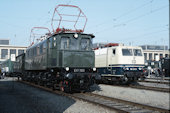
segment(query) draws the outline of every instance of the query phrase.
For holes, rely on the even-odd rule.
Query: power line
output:
[[[149,12],[145,14],[139,16],[126,21],[123,23],[127,23],[126,24],[130,22],[138,19],[145,16],[153,13],[165,8],[169,6],[170,5],[166,5],[164,6],[163,6],[159,8],[155,9],[151,12]]]
[[[121,23],[113,25],[114,26],[101,30],[96,32],[96,34],[101,33],[102,33],[102,31],[110,30],[117,27],[126,26],[127,24],[128,23],[129,23],[136,20],[148,15],[152,14],[165,8],[169,6],[170,5],[164,5],[166,6],[162,6],[156,9],[155,9],[151,12],[149,12],[147,13],[133,18]]]
[[[156,31],[152,32],[139,35],[132,37],[128,37],[123,39],[124,41],[128,42],[126,41],[130,39],[132,40],[133,38],[133,42],[135,40],[147,38],[148,38],[147,40],[151,39],[152,38],[154,38],[152,37],[150,38],[146,37],[147,36],[154,34],[155,34],[168,31],[169,30],[158,30],[160,31]],[[123,40],[121,40],[122,39],[119,40],[118,41],[118,42]],[[141,37],[142,37],[143,38],[141,38]]]
[[[140,9],[144,7],[145,6],[146,6],[154,1],[152,0],[139,6],[124,13],[117,17],[112,19],[112,20],[116,21],[116,20],[125,16]],[[108,21],[106,22],[104,22],[96,25],[92,27],[87,28],[89,29],[100,26],[104,24],[108,23]],[[110,20],[109,19],[109,21],[110,21]]]
[[[154,26],[144,29],[141,30],[146,31],[147,31],[151,29],[153,30],[154,29],[158,29],[159,28],[164,29],[164,30],[168,28],[169,30],[168,26],[170,25],[168,24],[164,25]],[[127,32],[126,34],[130,34],[132,33],[135,34],[133,33],[138,31],[129,31],[131,32]]]
[[[116,20],[129,14],[138,10],[147,5],[151,4],[153,1],[154,0],[152,0],[148,2],[144,4],[143,4],[140,6],[125,13],[124,13],[116,18]],[[115,20],[115,19],[114,18],[114,20]]]

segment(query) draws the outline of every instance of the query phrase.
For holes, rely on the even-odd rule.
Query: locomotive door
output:
[[[107,52],[107,62],[108,66],[107,64],[108,68],[107,66],[108,74],[110,74],[112,75],[113,73],[112,62],[113,52],[112,54],[112,49],[109,49],[108,47]]]

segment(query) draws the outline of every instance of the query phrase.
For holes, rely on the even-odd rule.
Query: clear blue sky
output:
[[[169,45],[169,0],[0,0],[0,38],[6,38],[10,39],[11,45],[15,45],[28,46],[29,42],[30,31],[32,27],[39,26],[49,27],[51,30],[51,20],[54,9],[58,4],[66,4],[75,5],[79,6],[88,18],[87,27],[86,25],[85,32],[88,33],[92,33],[96,36],[93,42],[108,42],[123,43],[127,45],[131,43],[134,45],[142,45],[146,44],[153,45]]]

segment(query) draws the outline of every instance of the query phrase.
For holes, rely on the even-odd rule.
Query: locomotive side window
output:
[[[61,49],[69,49],[69,45],[70,39],[69,37],[62,37],[61,40]]]
[[[37,48],[35,46],[33,49],[33,56],[36,56],[37,54]]]
[[[133,52],[134,52],[134,56],[142,56],[142,54],[141,49],[134,49]]]
[[[41,44],[40,47],[40,54],[44,53],[43,52],[43,44]]]
[[[123,56],[132,56],[133,54],[132,53],[132,49],[122,49],[122,52]]]
[[[43,44],[43,54],[44,52],[45,54],[46,50],[47,45],[45,41]]]
[[[113,55],[117,54],[116,53],[116,50],[114,48],[113,50]]]
[[[50,38],[49,42],[49,46],[51,49],[53,45],[52,41],[52,38]]]
[[[89,50],[90,48],[90,39],[88,38],[82,38],[81,41],[81,50]]]
[[[39,55],[39,44],[37,47],[37,55]]]

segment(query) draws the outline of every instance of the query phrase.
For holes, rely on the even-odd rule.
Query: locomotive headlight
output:
[[[67,77],[69,79],[73,79],[74,76],[70,73],[66,74],[65,77]]]
[[[141,70],[143,69],[139,67],[138,69]]]
[[[145,63],[145,66],[149,65],[147,64],[149,63]]]
[[[96,71],[96,68],[93,68],[93,71]]]
[[[74,34],[74,38],[78,38],[78,34],[76,34],[78,33]]]
[[[69,71],[69,67],[64,68],[67,70],[65,71]]]

